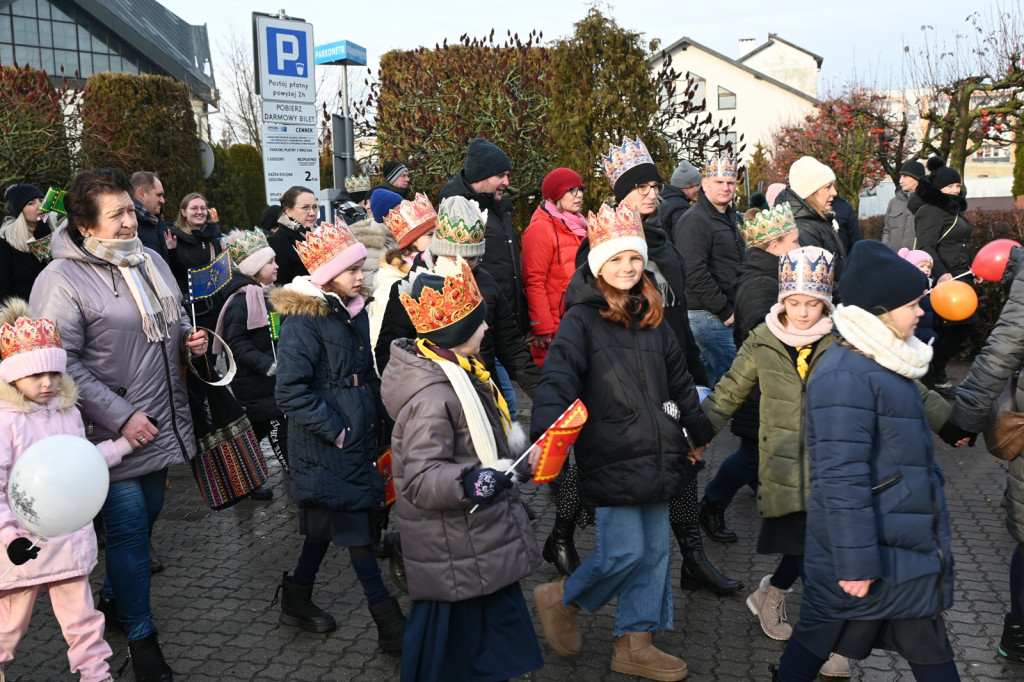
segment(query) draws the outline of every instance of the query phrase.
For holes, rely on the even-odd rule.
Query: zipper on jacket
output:
[[[641,384],[642,391],[644,396],[648,396],[648,389],[640,347],[638,340],[638,335],[637,331],[631,327],[629,331],[633,334],[634,348],[638,363],[638,372]],[[656,452],[656,463],[659,473],[662,469],[663,455],[662,450],[660,432],[657,419],[652,419],[657,443]],[[682,428],[682,423],[679,427]]]
[[[187,450],[178,429],[176,414],[176,408],[174,402],[174,392],[169,360],[167,353],[166,344],[163,340],[159,342],[164,363],[165,374],[165,378],[169,393],[170,401],[170,407],[171,425],[182,454],[184,463],[188,463]]]

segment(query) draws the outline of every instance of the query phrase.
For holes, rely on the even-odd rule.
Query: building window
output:
[[[718,109],[723,110],[736,109],[736,94],[718,85]]]
[[[728,132],[730,133],[720,134],[718,144],[719,142],[719,148],[722,152],[728,150],[730,153],[735,154],[738,137],[736,132]]]
[[[694,83],[697,86],[693,96],[693,102],[699,106],[706,99],[706,82],[704,78],[691,72],[687,72],[686,76],[687,82],[687,91],[693,90]]]

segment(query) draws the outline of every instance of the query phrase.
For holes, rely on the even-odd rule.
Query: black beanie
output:
[[[623,172],[615,181],[613,191],[617,202],[621,202],[637,185],[652,182],[663,182],[656,165],[652,163],[641,163]]]
[[[509,156],[494,144],[482,138],[474,138],[468,146],[466,154],[464,175],[467,182],[475,183],[511,170],[511,164]]]
[[[480,300],[479,304],[469,314],[455,322],[444,327],[427,332],[417,332],[417,336],[425,339],[442,348],[452,349],[468,341],[485,321],[487,309],[486,301]],[[445,283],[445,277],[431,272],[423,272],[417,276],[412,286],[412,297],[418,301],[422,298],[423,287],[428,287],[439,292],[443,290]]]
[[[863,239],[854,245],[846,262],[839,285],[840,302],[845,306],[855,306],[877,316],[901,307],[922,296],[928,287],[928,278],[916,266],[901,258],[889,247],[877,240]]]
[[[36,198],[43,199],[44,195],[40,189],[33,185],[29,184],[18,184],[12,186],[7,190],[5,195],[9,205],[9,214],[13,217],[18,217],[29,202]]]
[[[934,171],[930,177],[930,181],[935,188],[940,190],[945,187],[952,184],[960,184],[962,181],[959,172],[954,169],[947,166],[942,166]]]
[[[260,220],[260,225],[265,231],[269,232],[278,226],[278,222],[283,210],[282,206],[279,204],[275,204],[265,209],[261,215]]]
[[[926,173],[924,165],[920,161],[912,160],[903,164],[899,170],[900,175],[905,175],[919,181],[923,179]]]

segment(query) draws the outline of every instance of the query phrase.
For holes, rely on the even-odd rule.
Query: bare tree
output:
[[[232,31],[227,41],[218,45],[220,64],[221,82],[225,84],[223,90],[222,107],[223,123],[222,134],[225,142],[232,143],[250,144],[262,151],[260,135],[262,119],[261,97],[256,93],[256,78],[251,44]]]

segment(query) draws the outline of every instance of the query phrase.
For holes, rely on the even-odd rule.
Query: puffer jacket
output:
[[[280,217],[277,229],[268,236],[268,245],[274,250],[277,263],[279,267],[278,278],[278,283],[282,285],[289,284],[297,277],[310,275],[302,262],[295,247],[296,242],[305,241],[306,229],[283,213]]]
[[[670,234],[674,234],[673,229],[685,213],[691,207],[691,203],[682,190],[670,184],[665,184],[659,196],[658,214],[662,224]]]
[[[222,291],[227,301],[222,312],[223,337],[231,349],[237,364],[237,372],[231,384],[232,392],[253,423],[268,421],[282,415],[274,396],[276,380],[269,373],[275,362],[268,318],[262,325],[252,329],[248,328],[249,309],[247,303],[245,287],[250,286],[260,287],[267,303],[268,312],[274,311],[268,300],[270,290],[238,271],[233,269],[232,278]]]
[[[983,431],[987,423],[990,408],[1006,387],[1008,379],[1024,365],[1024,268],[1019,268],[1012,282],[1008,297],[983,349],[975,358],[967,377],[958,387],[950,421],[973,434]],[[1010,462],[1006,491],[1006,525],[1012,537],[1018,542],[1024,542],[1024,457],[1019,456]],[[1019,381],[1016,398],[1018,406],[1024,405],[1024,381]]]
[[[828,251],[833,255],[834,270],[834,282],[838,286],[847,255],[838,232],[838,225],[830,213],[827,219],[823,218],[791,189],[788,185],[779,195],[776,200],[776,205],[782,202],[789,202],[795,218],[799,233],[799,246],[816,246]],[[835,286],[834,291],[837,297],[839,287]]]
[[[939,278],[948,273],[956,277],[970,270],[972,258],[970,239],[972,227],[963,212],[967,210],[967,201],[962,196],[946,194],[936,189],[926,177],[920,182],[916,194],[922,201],[915,214],[916,249],[927,251],[933,258],[932,279],[937,282]]]
[[[565,292],[575,271],[575,256],[584,237],[573,232],[562,219],[554,217],[543,204],[536,209],[523,236],[523,273],[524,289],[532,332],[538,336],[552,335],[556,332],[565,308]],[[536,361],[542,363],[546,349],[530,349]]]
[[[520,238],[512,223],[514,204],[509,198],[495,200],[493,194],[476,193],[464,177],[464,171],[458,171],[439,192],[438,203],[451,196],[461,196],[477,202],[481,210],[487,210],[487,222],[485,226],[485,250],[483,261],[509,303],[514,321],[523,335],[529,333],[529,322],[523,289]]]
[[[53,260],[37,279],[29,302],[36,314],[56,322],[67,354],[67,372],[73,377],[80,394],[80,408],[90,443],[119,438],[122,425],[138,410],[155,417],[160,432],[156,439],[125,457],[119,465],[111,469],[111,481],[130,479],[187,461],[196,455],[196,443],[182,367],[185,342],[192,331],[187,311],[180,307],[180,325],[171,328],[163,343],[150,343],[144,333],[140,312],[120,271],[76,246],[67,235],[67,228],[55,232],[52,242]],[[174,279],[167,263],[155,252],[146,249],[155,270],[173,291]]]
[[[223,250],[220,241],[222,234],[218,223],[208,222],[198,231],[187,233],[175,224],[169,226],[170,231],[177,239],[174,264],[172,269],[179,286],[184,295],[188,297],[188,270],[202,267],[212,262]]]
[[[11,509],[8,493],[9,476],[14,465],[29,446],[49,436],[63,434],[86,437],[81,417],[75,405],[78,394],[70,375],[64,373],[56,395],[45,405],[30,402],[10,384],[0,381],[0,548],[5,548],[18,537],[35,538],[34,534],[21,525]],[[49,539],[42,545],[37,558],[13,568],[5,550],[0,552],[0,591],[88,575],[97,563],[97,543],[92,523],[66,536]],[[114,465],[133,449],[125,438],[95,444],[109,466]]]
[[[384,486],[376,462],[383,431],[384,408],[380,401],[380,382],[374,370],[366,311],[361,309],[353,319],[337,296],[324,294],[306,278],[299,278],[290,284],[271,292],[271,304],[282,317],[275,396],[279,406],[288,419],[289,457],[293,497],[300,508],[318,507],[336,511],[368,511],[378,509],[383,500]],[[345,437],[340,448],[335,443],[343,432]]]
[[[465,413],[451,383],[437,363],[418,354],[412,339],[396,340],[382,380],[382,393],[386,406],[395,419],[392,441],[392,469],[396,491],[396,505],[403,536],[408,539],[403,546],[410,597],[414,600],[454,602],[491,594],[529,575],[543,564],[532,528],[516,486],[497,495],[494,502],[469,513],[474,503],[466,497],[462,484],[463,475],[482,466],[474,450]],[[484,384],[473,380],[495,435],[498,458],[512,458],[490,391]]]
[[[911,195],[901,188],[897,187],[894,198],[890,200],[885,213],[881,241],[892,249],[897,252],[902,248],[914,249],[916,237],[915,230],[914,215],[908,206],[908,202]]]
[[[914,382],[882,367],[872,359],[838,343],[826,350],[808,387],[806,401],[806,427],[811,479],[805,552],[804,596],[800,618],[811,623],[857,620],[934,618],[953,604],[953,561],[949,520],[943,489],[944,477],[934,458],[933,442],[920,393]],[[865,598],[857,598],[844,593],[837,581],[876,579]]]
[[[737,276],[746,249],[738,228],[742,221],[731,205],[722,213],[711,203],[702,189],[698,192],[697,201],[682,217],[672,229],[673,241],[682,254],[686,264],[686,297],[690,310],[707,310],[724,322],[734,315]]]
[[[362,294],[369,299],[372,295],[374,290],[374,277],[379,267],[380,259],[387,249],[386,244],[390,231],[381,223],[376,223],[370,217],[350,224],[349,227],[356,239],[366,247],[367,255],[362,268],[364,279],[362,285]]]
[[[680,425],[665,413],[662,404],[672,399],[681,413],[681,424],[687,428],[696,447],[709,442],[714,432],[701,411],[694,383],[674,334],[665,322],[654,328],[637,329],[635,316],[630,328],[605,320],[599,313],[608,307],[589,268],[580,268],[571,282],[567,296],[567,312],[544,362],[541,383],[534,395],[530,438],[537,439],[578,397],[588,409],[589,417],[577,440],[575,450],[583,502],[592,506],[627,506],[665,501],[679,494],[696,473],[686,456],[689,449]]]
[[[741,347],[733,364],[701,406],[716,430],[721,429],[755,389],[760,385],[761,397],[759,408],[759,465],[757,495],[759,515],[771,518],[805,510],[809,484],[808,458],[804,445],[804,391],[824,352],[835,340],[835,335],[827,334],[816,344],[809,360],[808,379],[801,379],[794,360],[784,343],[763,323],[752,331]]]

